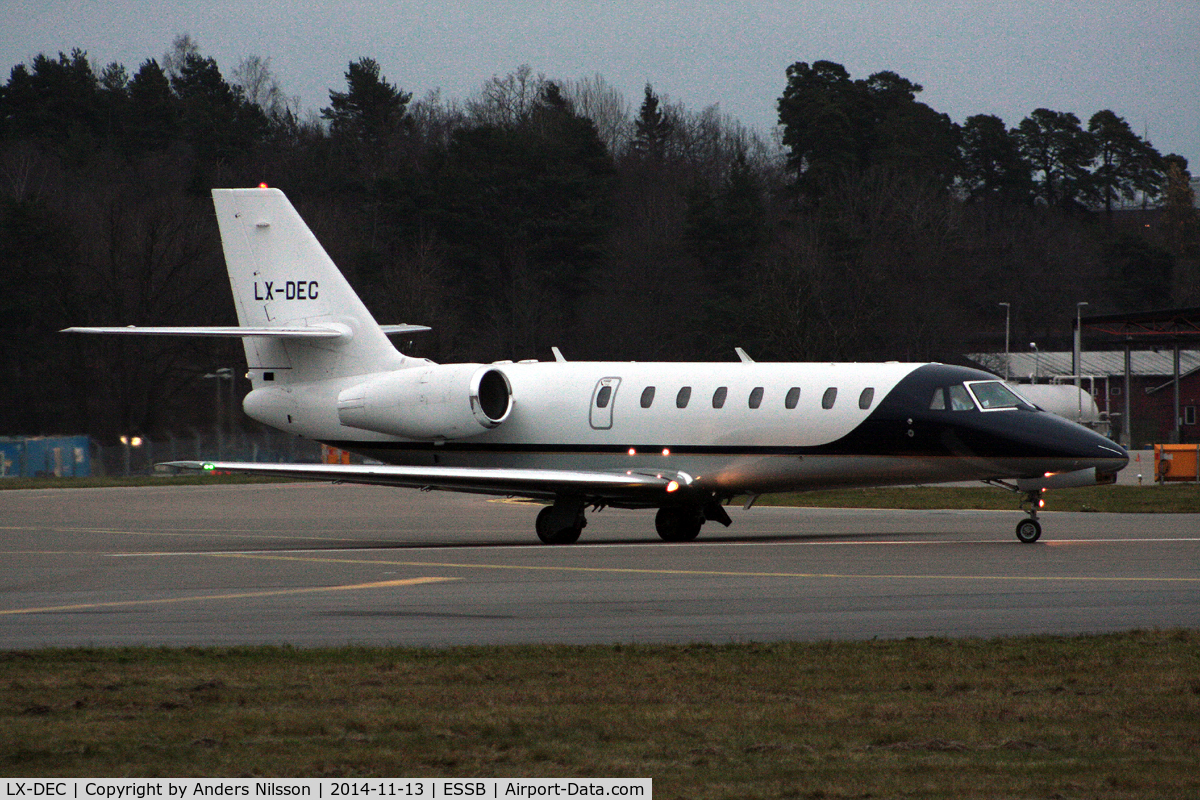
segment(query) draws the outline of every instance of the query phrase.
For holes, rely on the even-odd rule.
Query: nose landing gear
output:
[[[1039,489],[1026,492],[1025,497],[1021,504],[1021,509],[1028,514],[1030,518],[1020,521],[1016,527],[1016,535],[1019,541],[1026,544],[1031,544],[1039,540],[1042,532],[1040,523],[1038,519],[1038,511],[1042,504],[1041,494],[1043,492]]]

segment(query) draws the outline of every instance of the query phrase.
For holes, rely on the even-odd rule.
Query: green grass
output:
[[[221,485],[289,482],[289,479],[248,475],[237,475],[225,473],[189,473],[133,476],[127,477],[104,476],[59,478],[0,478],[0,489],[53,489],[167,486]]]
[[[56,650],[0,653],[0,771],[6,776],[437,776],[652,777],[657,798],[854,797],[993,798],[1000,797],[1190,798],[1200,796],[1200,632],[1170,631],[1084,637],[954,641],[938,639],[854,643],[634,646],[293,650],[284,648]]]
[[[970,509],[1012,510],[1017,507],[1020,495],[992,487],[976,488],[923,486],[915,487],[876,489],[854,489],[763,495],[755,503],[765,505],[835,508]],[[1047,511],[1089,511],[1119,513],[1200,513],[1200,484],[1168,484],[1140,486],[1102,486],[1048,491],[1044,494]]]

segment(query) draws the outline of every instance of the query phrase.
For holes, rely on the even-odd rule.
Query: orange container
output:
[[[1154,451],[1156,480],[1163,481],[1191,481],[1200,482],[1200,445],[1167,444],[1163,445],[1155,444]]]

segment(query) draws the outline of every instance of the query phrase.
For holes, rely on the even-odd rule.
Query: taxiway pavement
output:
[[[1012,533],[1020,512],[784,509],[731,509],[733,528],[709,524],[694,544],[662,544],[653,531],[653,513],[612,510],[593,513],[578,545],[553,547],[540,544],[532,531],[536,505],[464,495],[357,486],[299,484],[0,491],[0,650],[66,646],[287,644],[307,647],[351,644],[435,646],[510,643],[714,642],[891,638],[914,636],[982,637],[1200,626],[1200,515],[1043,513],[1043,541],[1022,546]]]

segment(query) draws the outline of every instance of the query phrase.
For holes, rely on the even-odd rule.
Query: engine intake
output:
[[[508,418],[513,406],[511,386],[505,374],[496,368],[477,364],[452,364],[413,368],[387,374],[351,387],[338,394],[338,419],[346,426],[413,439],[432,440],[466,438],[496,427]]]

